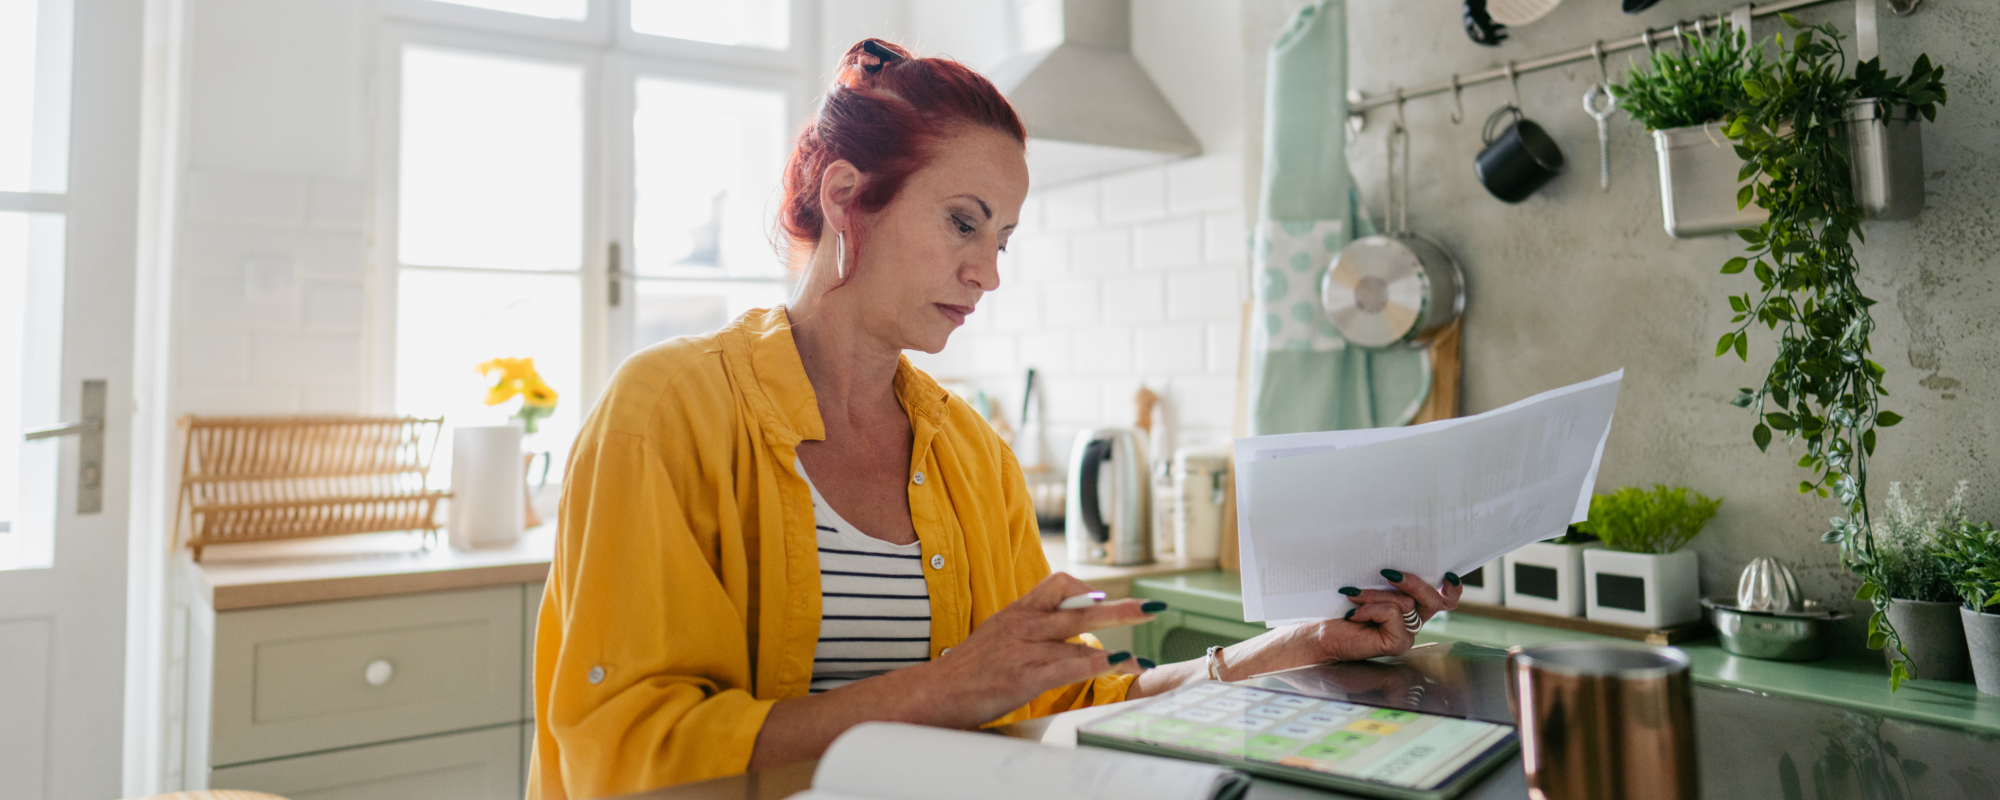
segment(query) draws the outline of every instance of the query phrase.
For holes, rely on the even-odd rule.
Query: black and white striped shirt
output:
[[[812,484],[801,462],[796,469],[812,490],[822,589],[822,613],[810,692],[816,694],[891,670],[929,660],[930,612],[920,544],[896,545],[864,534],[839,516]]]

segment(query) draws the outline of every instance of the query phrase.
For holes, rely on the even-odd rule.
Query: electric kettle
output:
[[[1098,428],[1079,433],[1072,450],[1066,506],[1066,537],[1069,563],[1125,566],[1151,563],[1154,559],[1150,527],[1152,490],[1148,460],[1145,451],[1145,434],[1134,428]]]

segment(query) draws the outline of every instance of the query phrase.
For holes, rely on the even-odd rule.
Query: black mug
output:
[[[1485,146],[1477,157],[1475,167],[1480,182],[1496,197],[1508,203],[1519,203],[1558,175],[1564,164],[1564,156],[1554,140],[1537,124],[1525,118],[1518,107],[1507,105],[1498,110],[1486,121],[1482,135]],[[1502,117],[1511,113],[1515,120],[1496,136],[1495,129]]]

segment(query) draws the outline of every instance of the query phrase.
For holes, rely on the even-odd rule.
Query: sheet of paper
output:
[[[826,800],[928,800],[946,797],[971,800],[1209,800],[1248,779],[1241,773],[1208,764],[1090,748],[1056,747],[1002,736],[892,723],[864,723],[837,738],[815,770],[812,793],[804,796]]]
[[[1326,619],[1354,607],[1336,591],[1342,587],[1387,588],[1379,569],[1399,569],[1435,584],[1446,571],[1463,573],[1523,545],[1561,534],[1567,525],[1587,518],[1589,499],[1616,404],[1622,371],[1556,390],[1484,414],[1420,426],[1251,438],[1237,441],[1237,489],[1245,617],[1248,621]]]

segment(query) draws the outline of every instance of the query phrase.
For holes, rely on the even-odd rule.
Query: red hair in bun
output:
[[[1025,143],[1026,130],[1011,106],[990,81],[958,62],[943,58],[917,58],[901,47],[872,37],[855,44],[842,57],[835,83],[825,95],[813,120],[801,130],[784,172],[779,221],[793,264],[803,264],[820,242],[824,222],[818,191],[828,166],[845,159],[867,176],[852,205],[854,211],[872,213],[888,206],[910,176],[936,157],[938,144],[964,126],[985,126]],[[860,250],[861,230],[847,231],[853,249]]]

